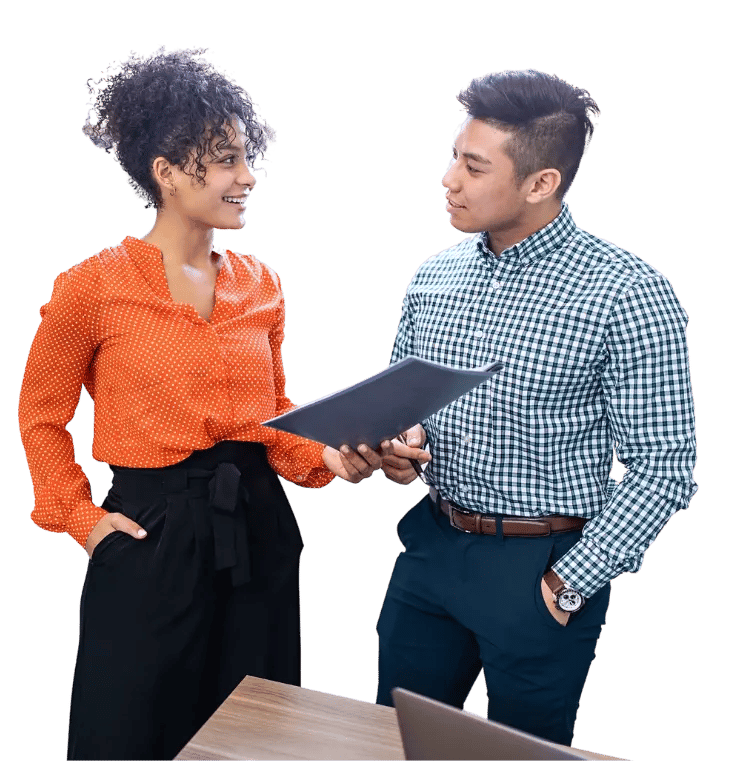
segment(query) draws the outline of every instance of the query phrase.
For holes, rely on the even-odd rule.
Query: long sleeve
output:
[[[95,350],[94,331],[94,307],[90,296],[94,288],[94,262],[86,262],[56,279],[51,300],[41,310],[42,320],[30,350],[20,396],[19,415],[21,435],[27,456],[35,493],[35,506],[31,516],[35,523],[46,530],[68,533],[83,546],[92,528],[106,512],[92,503],[89,482],[75,459],[72,439],[66,428],[76,409],[82,385],[86,380],[92,358]]]
[[[695,455],[694,417],[685,338],[686,315],[667,281],[659,275],[643,279],[621,296],[614,310],[606,341],[607,357],[602,376],[602,386],[611,432],[616,443],[617,457],[628,469],[622,481],[613,491],[604,509],[586,525],[581,541],[552,567],[568,584],[588,596],[622,572],[639,570],[645,551],[674,512],[686,508],[697,487],[692,478]]]
[[[323,444],[283,432],[277,431],[275,443],[267,446],[268,460],[273,469],[284,478],[305,487],[318,488],[329,484],[334,476],[324,465],[322,460]],[[281,347],[284,337],[285,303],[281,301],[276,322],[270,332],[269,338],[273,369],[276,400],[276,414],[280,415],[296,407],[285,394],[285,377],[281,353]]]
[[[413,344],[414,340],[414,329],[410,312],[409,299],[409,289],[403,301],[401,316],[394,343],[390,363],[393,364],[409,356],[414,354]]]
[[[411,312],[410,297],[411,283],[402,304],[402,310],[391,355],[390,364],[394,364],[409,356],[418,356],[415,347],[415,333],[413,317]],[[430,417],[420,422],[425,431],[426,439],[424,446],[430,446],[431,450],[435,439],[435,433],[430,423]],[[433,465],[432,461],[424,465],[423,472],[428,484],[432,484]]]

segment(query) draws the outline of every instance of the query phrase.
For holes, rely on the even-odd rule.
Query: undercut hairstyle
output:
[[[561,182],[557,190],[557,197],[563,198],[575,177],[581,158],[594,130],[590,115],[599,116],[599,108],[587,91],[573,86],[558,77],[533,70],[497,72],[474,80],[458,95],[458,99],[470,116],[510,134],[503,148],[513,163],[516,181],[519,185],[532,173],[545,169],[557,169],[561,174]]]
[[[274,133],[265,122],[257,117],[250,96],[240,87],[232,83],[200,58],[204,50],[185,50],[167,53],[162,48],[150,57],[141,58],[134,55],[122,65],[118,72],[87,83],[92,99],[92,106],[83,130],[93,143],[109,152],[113,150],[136,192],[147,202],[146,207],[161,208],[163,201],[160,190],[152,175],[152,162],[160,155],[205,185],[206,167],[203,158],[210,152],[219,153],[232,139],[231,121],[238,117],[244,125],[247,164],[252,168],[257,158],[262,158],[269,140],[274,139]]]

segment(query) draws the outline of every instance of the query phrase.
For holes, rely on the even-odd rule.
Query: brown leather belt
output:
[[[580,530],[588,520],[577,517],[551,515],[539,518],[503,517],[501,523],[503,536],[545,536],[555,533],[561,533]],[[430,487],[429,493],[431,498],[449,518],[452,526],[464,532],[491,535],[496,535],[496,518],[474,511],[467,511],[442,498],[434,487]]]

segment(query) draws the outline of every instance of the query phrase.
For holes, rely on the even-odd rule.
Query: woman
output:
[[[212,250],[214,228],[243,228],[246,199],[256,183],[249,166],[264,153],[271,131],[255,114],[248,95],[199,59],[199,50],[130,59],[119,72],[90,87],[96,100],[85,133],[98,145],[115,152],[135,188],[156,210],[156,224],[142,240],[130,237],[58,276],[30,353],[21,394],[20,424],[35,489],[34,521],[44,529],[70,532],[91,557],[81,602],[80,642],[73,687],[68,758],[172,758],[247,673],[299,685],[298,562],[303,542],[276,473],[309,488],[324,486],[336,475],[356,483],[382,464],[379,453],[338,451],[260,426],[259,422],[291,408],[280,358],[285,309],[277,274],[253,257]],[[73,415],[83,383],[95,402],[94,457],[111,464],[114,483],[102,507],[93,505],[88,481],[74,459],[72,440],[65,427]]]

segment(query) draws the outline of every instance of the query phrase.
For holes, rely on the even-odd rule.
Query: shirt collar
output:
[[[558,248],[564,245],[574,232],[576,227],[567,205],[563,201],[560,213],[550,223],[521,241],[508,248],[500,254],[500,259],[517,259],[522,267],[539,260]],[[489,235],[486,231],[478,236],[478,248],[485,256],[495,256],[489,247]]]
[[[161,250],[157,246],[127,235],[122,244],[130,258],[152,290],[160,297],[164,299],[172,299],[164,270]],[[222,257],[221,268],[221,273],[228,273],[230,266],[227,252],[212,250],[216,255]]]

